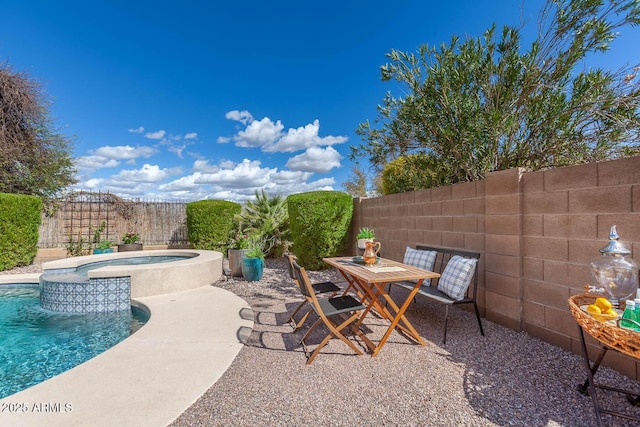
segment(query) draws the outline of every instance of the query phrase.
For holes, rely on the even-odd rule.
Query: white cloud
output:
[[[345,142],[349,139],[343,136],[337,137],[332,136],[322,137],[319,136],[319,120],[315,119],[313,123],[294,129],[289,129],[286,134],[275,143],[269,146],[264,147],[264,152],[293,152],[316,146],[328,146]]]
[[[245,110],[241,111],[235,110],[231,110],[233,111],[230,111],[225,114],[225,118],[232,120],[238,121],[244,124],[245,125],[253,121],[253,117],[249,112]]]
[[[181,172],[180,168],[167,168],[161,169],[159,166],[155,165],[144,164],[140,169],[134,170],[121,170],[118,174],[111,177],[112,182],[132,182],[153,183],[157,183]]]
[[[172,145],[167,148],[168,150],[169,151],[175,154],[180,158],[182,159],[183,157],[183,152],[185,148],[186,150],[187,144],[182,144],[180,145]]]
[[[280,120],[274,122],[268,117],[258,120],[254,120],[248,111],[239,112],[235,110],[227,113],[226,118],[249,123],[244,130],[238,131],[232,138],[238,147],[253,148],[259,148],[264,152],[294,152],[308,149],[312,147],[329,146],[346,142],[349,139],[345,136],[333,136],[319,137],[320,124],[318,118],[309,124],[296,128],[290,128],[285,134],[284,126]],[[218,137],[217,143],[226,143],[231,140],[226,137]],[[251,119],[242,121],[241,117]]]
[[[203,174],[194,182],[202,184],[213,184],[222,187],[235,189],[249,187],[261,187],[267,183],[271,174],[277,172],[277,168],[260,168],[261,162],[257,160],[251,161],[245,158],[242,162],[229,169],[223,169],[213,173]]]
[[[278,187],[283,186],[288,186],[292,185],[295,186],[305,182],[313,175],[309,172],[297,171],[278,171],[270,176],[270,183]]]
[[[199,172],[195,172],[194,174],[187,176],[182,177],[171,182],[167,184],[160,185],[159,188],[162,191],[197,191],[202,188],[202,185],[196,184],[196,180],[200,178],[202,174]]]
[[[216,172],[220,170],[220,167],[214,165],[210,165],[208,160],[203,159],[199,159],[194,161],[193,168],[194,172],[212,173]]]
[[[77,178],[79,182],[75,188],[108,191],[123,197],[161,200],[165,199],[198,200],[209,198],[230,200],[241,202],[254,198],[255,192],[263,189],[270,194],[286,195],[308,191],[333,189],[336,181],[332,177],[311,181],[315,173],[326,173],[341,165],[341,155],[331,146],[348,140],[343,136],[319,136],[320,124],[318,119],[301,127],[285,130],[283,122],[266,117],[256,121],[247,110],[233,110],[224,115],[228,119],[237,121],[235,134],[231,137],[218,137],[217,143],[233,142],[239,147],[260,149],[264,153],[290,153],[299,152],[297,156],[290,157],[284,169],[278,162],[282,155],[269,155],[260,160],[245,159],[238,163],[232,160],[238,150],[234,147],[219,147],[216,154],[208,153],[187,152],[189,145],[201,145],[197,132],[189,132],[176,135],[163,130],[145,133],[144,127],[128,129],[130,133],[142,134],[145,138],[155,140],[147,146],[105,146],[89,151],[87,155],[74,160],[78,171]],[[161,163],[134,166],[139,159],[153,157],[159,159],[161,154],[165,156]],[[120,167],[124,165],[125,170],[116,169],[116,174],[91,176],[99,169]],[[189,168],[187,162],[177,160],[188,153],[192,158],[191,174],[183,175],[182,167]]]
[[[163,139],[166,133],[166,131],[164,130],[158,130],[160,131],[153,132],[149,132],[145,134],[144,135],[145,138],[156,140],[160,140]]]
[[[110,159],[104,156],[90,155],[92,156],[83,156],[75,159],[75,165],[78,169],[87,170],[94,170],[104,168],[109,168],[116,167],[121,163],[114,159]]]
[[[91,150],[90,153],[110,159],[115,159],[120,160],[140,158],[140,157],[147,158],[155,154],[157,150],[151,147],[143,146],[134,147],[128,145],[124,146],[104,146],[95,150]]]
[[[104,182],[104,179],[95,178],[87,180],[83,184],[85,189],[92,190],[101,189],[102,186]]]
[[[270,118],[266,117],[261,120],[254,121],[249,124],[244,131],[240,131],[232,138],[236,141],[236,145],[240,147],[260,147],[273,144],[282,136],[282,131],[284,127],[280,121],[274,123]]]
[[[231,141],[231,138],[227,137],[225,137],[221,136],[217,138],[217,142],[220,143],[227,143]]]
[[[340,160],[342,157],[336,150],[331,147],[322,148],[318,147],[311,147],[305,152],[289,159],[286,166],[293,171],[297,171],[321,173],[326,173],[333,169],[341,166]]]
[[[219,167],[225,169],[230,169],[235,167],[236,163],[230,160],[224,160],[220,162]]]

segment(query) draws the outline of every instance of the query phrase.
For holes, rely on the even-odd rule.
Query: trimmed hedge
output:
[[[225,253],[229,242],[230,234],[233,228],[233,217],[241,212],[241,205],[234,202],[218,200],[202,200],[186,204],[186,215],[188,238],[194,249],[214,250]]]
[[[43,206],[42,200],[35,196],[0,193],[0,270],[7,270],[17,267],[31,264],[36,256],[38,247],[39,228]]]
[[[322,261],[322,257],[329,257],[341,255],[346,248],[353,211],[353,203],[352,196],[344,192],[330,191],[317,191],[287,196],[287,203],[291,234],[295,253],[301,265],[311,270],[317,270],[329,267]]]

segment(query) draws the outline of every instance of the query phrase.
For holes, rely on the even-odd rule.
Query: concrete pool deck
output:
[[[146,306],[152,314],[145,326],[131,336],[107,351],[66,372],[30,388],[0,400],[0,425],[23,426],[103,426],[128,425],[157,427],[169,424],[190,406],[221,377],[243,346],[253,327],[253,311],[244,300],[232,293],[214,286],[208,285],[192,290],[135,299],[134,304]],[[2,283],[19,283],[9,280],[9,276],[2,276]]]

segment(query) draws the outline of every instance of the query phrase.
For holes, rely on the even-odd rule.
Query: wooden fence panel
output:
[[[58,202],[58,207],[52,215],[43,215],[39,233],[38,248],[57,248],[66,247],[72,242],[78,242],[80,238],[87,242],[93,241],[95,230],[104,224],[104,228],[99,236],[103,240],[110,240],[116,244],[121,242],[121,236],[127,232],[137,232],[141,237],[141,243],[149,245],[183,245],[188,243],[186,224],[186,201],[134,201],[121,199],[109,193],[74,192]]]

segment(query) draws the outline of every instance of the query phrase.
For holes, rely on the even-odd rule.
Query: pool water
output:
[[[0,398],[8,396],[60,374],[90,359],[112,347],[126,338],[143,326],[148,319],[147,313],[134,307],[130,312],[75,314],[53,312],[40,308],[38,285],[2,285],[0,289]]]
[[[140,265],[178,261],[192,258],[192,256],[176,255],[172,255],[168,256],[145,256],[125,258],[119,258],[85,264],[80,266],[75,269],[75,273],[77,274],[86,276],[88,271],[98,268],[106,266]]]

